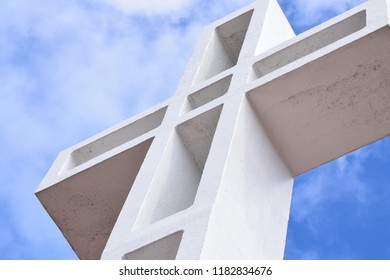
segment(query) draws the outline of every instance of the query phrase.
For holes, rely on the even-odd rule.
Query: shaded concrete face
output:
[[[260,0],[206,27],[190,61],[175,96],[151,109],[60,153],[36,193],[39,199],[81,259],[283,259],[293,181],[293,177],[390,134],[390,37],[387,14],[390,8],[386,0],[371,0],[313,29],[296,36],[275,0]]]
[[[123,256],[121,260],[175,260],[179,246],[182,238],[183,232],[181,231],[172,234],[136,250],[128,253]]]
[[[89,161],[94,158],[109,151],[142,135],[160,126],[168,107],[164,107],[160,109],[117,130],[96,140],[81,147],[72,152],[70,159],[70,163],[67,169],[70,169]]]
[[[162,219],[175,214],[192,206],[194,202],[202,175],[208,156],[222,109],[220,106],[211,110],[205,112],[178,125],[170,137],[166,150],[157,171],[153,182],[145,199],[144,205],[138,217],[134,229],[137,230]]]
[[[256,74],[256,78],[259,78],[289,64],[300,59],[321,49],[360,30],[366,26],[366,11],[363,10],[324,29],[299,41],[288,46],[288,48],[284,48],[272,54],[257,62],[252,66]]]
[[[295,70],[249,92],[248,97],[256,111],[258,117],[294,175],[298,175],[386,136],[390,134],[390,60],[390,32],[389,28],[385,27],[369,35],[344,46],[323,57],[313,61]]]
[[[52,218],[56,223],[80,259],[100,259],[102,253],[124,203],[130,191],[148,149],[152,142],[152,138],[130,149],[108,159],[53,186],[36,194]]]
[[[230,20],[215,28],[212,33],[209,41],[206,46],[202,61],[199,66],[197,72],[195,82],[200,82],[208,79],[236,65],[241,51],[248,28],[253,13],[253,9]]]

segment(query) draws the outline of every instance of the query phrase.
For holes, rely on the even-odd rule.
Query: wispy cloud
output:
[[[323,207],[335,201],[347,198],[355,203],[360,207],[366,207],[371,203],[374,195],[370,189],[368,184],[364,179],[366,175],[363,165],[368,156],[372,155],[375,150],[373,146],[367,146],[353,153],[344,156],[334,161],[298,177],[296,183],[297,187],[295,190],[291,217],[299,222],[307,222],[313,230],[317,227],[318,223],[323,223],[324,216],[322,215]]]
[[[197,0],[177,0],[165,1],[153,0],[145,1],[111,0],[99,0],[106,4],[110,5],[123,12],[129,15],[136,14],[141,14],[150,16],[175,12],[179,12],[188,7]]]
[[[385,235],[389,228],[386,222],[389,216],[387,207],[390,201],[390,197],[387,190],[389,186],[388,176],[382,173],[387,171],[382,168],[388,166],[390,154],[390,137],[386,138],[302,175],[296,180],[291,209],[289,234],[287,242],[288,246],[287,257],[291,259],[311,257],[312,253],[316,252],[317,256],[313,256],[314,259],[346,259],[367,258],[372,252],[364,254],[361,248],[353,247],[357,244],[365,244],[364,242],[373,242],[373,247],[375,242],[370,240],[369,234],[373,234],[377,226],[383,229]],[[349,235],[354,231],[361,231],[361,234],[355,233],[353,238]],[[384,224],[376,224],[377,219],[386,223]],[[386,250],[382,249],[380,254],[384,254]]]

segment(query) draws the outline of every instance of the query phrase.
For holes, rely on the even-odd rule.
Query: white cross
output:
[[[389,25],[390,3],[385,0],[372,0],[296,37],[276,0],[260,0],[206,27],[176,93],[172,98],[149,110],[60,153],[36,193],[38,197],[70,243],[79,257],[85,259],[281,259],[283,257],[294,177],[390,134],[390,34]]]

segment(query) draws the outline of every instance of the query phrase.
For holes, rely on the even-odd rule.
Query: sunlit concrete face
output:
[[[390,81],[388,3],[384,0],[372,0],[296,37],[276,0],[259,0],[205,28],[175,95],[165,102],[61,153],[56,160],[36,192],[37,196],[81,259],[283,259],[293,183],[293,177],[377,140],[390,134]]]

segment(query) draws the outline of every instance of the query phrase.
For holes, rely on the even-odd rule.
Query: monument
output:
[[[294,177],[384,137],[390,134],[390,31],[389,26],[390,0],[371,0],[300,35],[295,35],[276,0],[258,0],[252,4],[206,27],[195,50],[175,95],[144,113],[134,117],[60,153],[35,193],[78,256],[85,259],[283,259]]]

